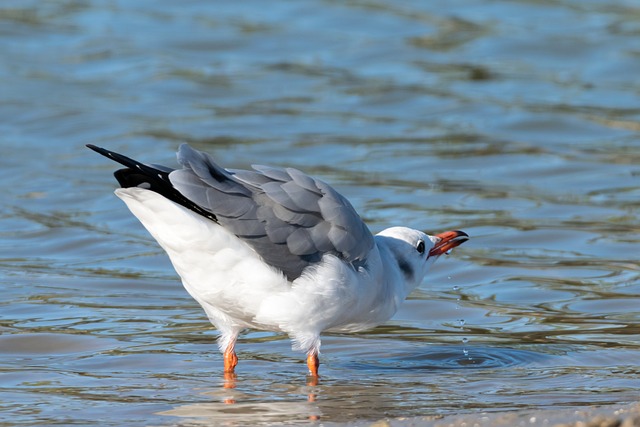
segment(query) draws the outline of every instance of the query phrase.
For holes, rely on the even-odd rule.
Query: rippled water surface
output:
[[[640,224],[640,7],[633,1],[319,1],[299,2],[41,1],[9,0],[0,4],[0,145],[1,208],[0,220],[0,425],[245,425],[253,423],[373,420],[388,416],[430,415],[629,402],[640,396]],[[254,331],[242,335],[237,380],[224,380],[214,331],[197,304],[184,291],[164,254],[113,194],[112,164],[83,147],[86,142],[102,145],[152,163],[174,164],[174,150],[183,141],[213,153],[222,164],[240,168],[259,163],[297,167],[330,182],[352,201],[374,232],[398,223],[434,232],[455,228],[467,231],[473,239],[437,263],[429,277],[389,323],[362,334],[324,336],[320,384],[306,385],[303,355],[292,352],[286,336]]]

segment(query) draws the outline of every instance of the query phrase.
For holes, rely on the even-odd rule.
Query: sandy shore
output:
[[[606,406],[571,408],[544,410],[526,410],[510,412],[483,413],[438,417],[424,417],[385,419],[368,423],[356,423],[336,424],[336,426],[401,427],[488,427],[493,426],[518,427],[640,427],[640,401],[636,403]],[[334,426],[330,423],[323,424],[325,426]]]

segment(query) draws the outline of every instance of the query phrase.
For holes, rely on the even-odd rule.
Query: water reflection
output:
[[[177,417],[182,418],[181,423],[187,423],[191,425],[207,425],[216,424],[223,420],[225,425],[273,425],[274,423],[291,425],[320,420],[322,419],[321,409],[311,403],[302,401],[298,402],[293,401],[257,402],[240,403],[234,401],[233,405],[217,402],[201,403],[186,405],[170,410],[158,413],[158,415]]]

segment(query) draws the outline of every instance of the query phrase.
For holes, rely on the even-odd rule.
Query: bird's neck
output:
[[[418,272],[414,271],[408,263],[404,263],[394,249],[393,242],[388,237],[376,235],[375,238],[380,255],[382,272],[381,276],[385,282],[384,285],[397,301],[398,305],[403,302],[410,293],[416,288],[418,283],[415,276]]]

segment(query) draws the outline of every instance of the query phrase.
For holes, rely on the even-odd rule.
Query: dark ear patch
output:
[[[412,280],[414,276],[414,271],[410,264],[404,260],[402,259],[398,259],[397,261],[400,269],[404,275],[406,280]]]

